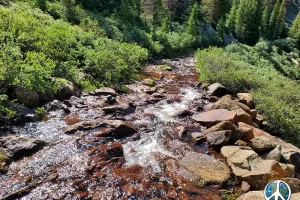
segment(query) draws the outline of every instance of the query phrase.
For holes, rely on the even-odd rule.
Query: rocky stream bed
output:
[[[244,200],[249,199],[264,199],[262,191],[269,181],[279,179],[288,182],[293,192],[292,199],[300,199],[300,149],[262,130],[268,126],[254,108],[254,103],[250,94],[241,93],[234,97],[225,88],[217,83],[205,88],[198,80],[198,73],[195,68],[193,57],[160,61],[146,66],[144,73],[140,75],[142,80],[128,84],[129,91],[125,92],[119,89],[101,88],[93,92],[80,94],[62,102],[56,100],[46,105],[47,112],[41,121],[29,122],[21,126],[11,126],[0,132],[0,199],[142,199],[211,199],[215,200],[228,198]]]

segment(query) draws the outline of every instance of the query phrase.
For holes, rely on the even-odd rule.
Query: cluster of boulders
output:
[[[262,116],[258,114],[254,107],[254,101],[250,93],[238,93],[236,98],[229,95],[225,87],[219,84],[214,84],[208,87],[209,94],[221,97],[217,102],[207,105],[204,112],[192,116],[193,120],[208,128],[202,132],[194,132],[190,134],[197,143],[204,141],[212,148],[220,152],[226,163],[231,169],[234,176],[242,183],[246,183],[250,186],[247,190],[263,190],[270,181],[278,179],[285,181],[290,184],[293,193],[300,192],[300,172],[299,168],[300,164],[300,149],[278,138],[273,136],[261,129],[264,125]],[[252,199],[244,196],[239,199]]]

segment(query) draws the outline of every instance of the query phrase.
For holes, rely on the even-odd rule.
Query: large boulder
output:
[[[67,80],[63,79],[58,79],[57,81],[60,87],[55,94],[55,98],[61,101],[62,101],[69,98],[74,95],[75,95],[77,90],[74,84],[71,82]]]
[[[229,121],[235,123],[236,123],[236,112],[232,111],[229,111],[225,109],[216,109],[218,110],[214,110],[205,112],[198,114],[193,115],[192,118],[194,121],[198,122],[203,125],[206,126],[210,127],[219,123],[223,121]]]
[[[4,152],[7,156],[8,158],[17,159],[21,157],[27,156],[32,154],[39,150],[43,147],[45,146],[46,142],[43,141],[38,139],[20,136],[8,136],[6,137],[0,137],[0,151]]]
[[[245,181],[251,185],[251,189],[263,189],[271,180],[284,178],[289,177],[293,177],[294,173],[294,166],[281,163],[274,160],[265,160],[261,159],[257,153],[253,151],[250,147],[230,146],[222,147],[221,152],[225,159],[227,163],[231,168],[234,175],[241,181]]]
[[[222,85],[219,83],[215,83],[209,86],[208,87],[208,94],[213,95],[211,96],[216,96],[221,97],[229,93],[227,89]]]
[[[222,162],[208,155],[194,152],[188,152],[179,162],[180,165],[185,167],[187,170],[191,172],[197,176],[205,183],[210,182],[219,183],[223,183],[229,179],[230,177],[230,169]]]
[[[211,107],[210,110],[219,109],[226,109],[230,111],[235,111],[237,115],[236,119],[237,119],[238,122],[243,122],[250,125],[255,126],[257,126],[253,123],[251,115],[249,114],[250,112],[250,109],[246,108],[245,106],[241,106],[236,102],[232,100],[230,95],[225,95],[227,96],[224,96]],[[246,111],[249,111],[249,112],[248,114]]]
[[[237,96],[240,100],[241,99],[246,100],[248,106],[252,109],[254,108],[254,101],[252,95],[249,93],[238,93]]]
[[[34,107],[38,105],[39,103],[39,95],[34,91],[27,89],[23,87],[16,87],[14,90],[17,100],[26,106],[30,107]]]

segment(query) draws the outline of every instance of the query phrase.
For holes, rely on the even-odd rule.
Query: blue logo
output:
[[[271,182],[265,187],[264,193],[265,197],[266,200],[290,200],[291,194],[291,190],[288,184],[283,181],[279,180],[276,180]]]

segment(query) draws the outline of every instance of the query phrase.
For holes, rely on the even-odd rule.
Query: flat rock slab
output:
[[[223,183],[230,178],[230,170],[227,166],[227,165],[220,161],[208,155],[194,152],[188,152],[179,162],[179,164],[184,167],[189,171],[198,176],[202,181],[206,183],[206,182]]]
[[[10,158],[17,159],[31,154],[37,151],[43,147],[45,146],[46,142],[43,141],[38,139],[26,137],[18,136],[9,136],[7,137],[0,137],[0,150],[1,150]]]
[[[234,123],[236,122],[236,116],[237,116],[236,112],[232,111],[229,111],[225,109],[216,109],[218,110],[213,110],[205,112],[198,114],[192,116],[192,119],[196,121],[205,126],[209,126],[209,127],[217,124],[223,121],[230,121]]]

